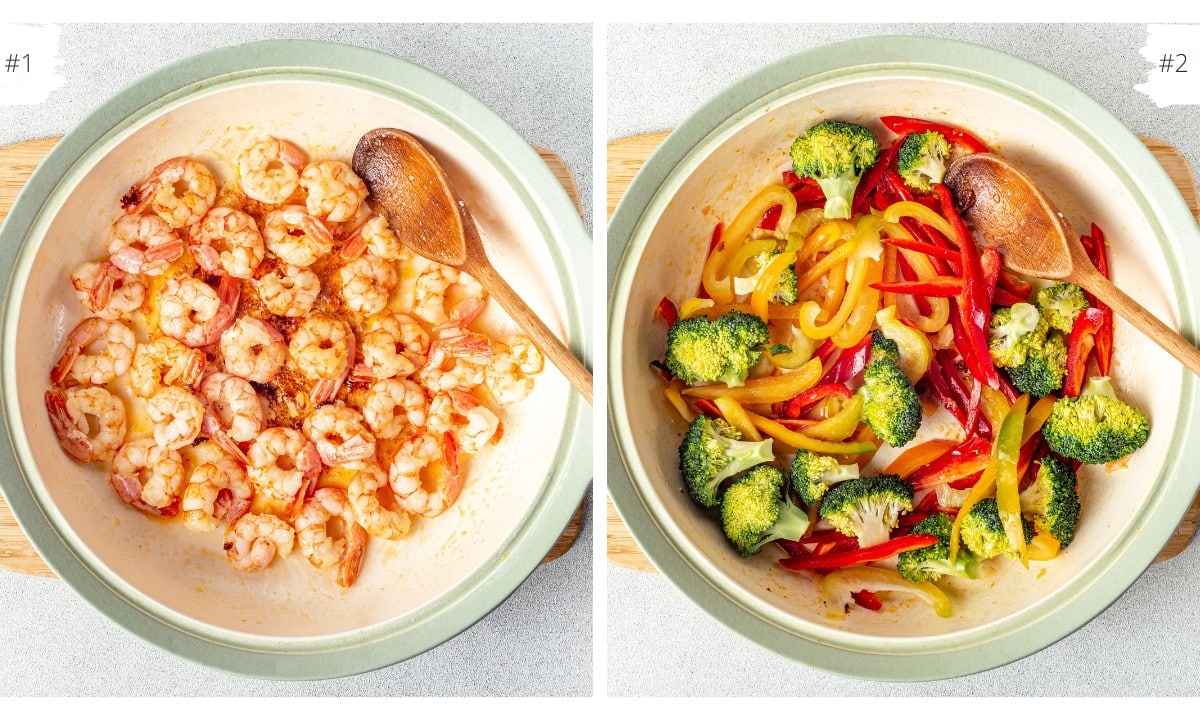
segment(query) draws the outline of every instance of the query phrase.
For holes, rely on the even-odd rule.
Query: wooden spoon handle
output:
[[[1137,302],[1088,265],[1076,264],[1076,275],[1072,280],[1090,292],[1137,328],[1141,332],[1160,346],[1195,374],[1200,376],[1200,351],[1189,341],[1149,312]]]
[[[592,401],[592,375],[565,344],[551,331],[508,284],[489,264],[478,263],[466,269],[499,303],[520,327],[527,333],[534,344],[566,377],[571,384],[590,405]]]

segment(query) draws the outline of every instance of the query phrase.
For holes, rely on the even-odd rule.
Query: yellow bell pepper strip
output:
[[[791,335],[790,352],[775,354],[767,352],[766,357],[775,367],[790,370],[797,369],[812,358],[816,348],[816,342],[796,330],[793,325],[790,330]]]
[[[720,303],[700,308],[695,314],[703,315],[712,321],[734,310],[752,315],[752,309],[749,303]],[[796,321],[800,313],[800,305],[784,306],[772,303],[769,307],[769,320],[779,320]]]
[[[793,431],[776,421],[747,411],[752,422],[762,432],[786,446],[793,448],[808,450],[816,453],[827,454],[859,455],[869,453],[873,453],[878,449],[873,442],[855,440],[840,442],[825,441],[813,438],[799,432]]]
[[[883,265],[882,280],[885,284],[897,281],[897,252],[896,248],[885,244],[883,258]],[[883,290],[880,303],[884,307],[894,306],[896,302],[896,293]]]
[[[801,331],[810,338],[823,339],[832,337],[845,323],[856,306],[880,263],[864,258],[857,262],[838,312],[825,325],[817,326],[816,321],[821,309],[816,302],[808,301],[803,304],[799,314],[798,321]],[[873,313],[867,317],[869,321],[873,315]]]
[[[1048,534],[1038,533],[1033,538],[1028,547],[1028,559],[1034,561],[1048,561],[1053,559],[1058,555],[1061,545],[1057,539]]]
[[[834,250],[827,254],[811,267],[797,277],[797,294],[802,294],[815,284],[823,276],[828,273],[836,266],[847,261],[854,253],[858,246],[856,239],[851,238]]]
[[[855,228],[850,222],[843,220],[835,220],[821,223],[805,236],[804,240],[797,253],[797,265],[804,264],[818,253],[828,251],[836,244],[853,235]],[[801,217],[805,217],[802,212]]]
[[[714,402],[723,417],[729,424],[740,432],[743,440],[757,442],[763,439],[757,428],[753,424],[743,407],[735,400],[726,396],[715,398]]]
[[[702,272],[702,286],[709,296],[718,303],[731,304],[734,299],[732,276],[726,270],[732,258],[742,247],[751,231],[759,222],[766,211],[774,205],[783,205],[777,228],[786,234],[795,215],[796,205],[795,199],[787,188],[781,185],[772,185],[760,191],[742,210],[724,231],[721,239],[708,257]]]
[[[1023,446],[1041,429],[1052,410],[1056,397],[1052,395],[1047,395],[1039,400],[1029,410],[1026,416],[1021,438],[1021,442]]]
[[[901,201],[888,206],[882,216],[882,220],[887,223],[899,223],[903,217],[912,217],[932,227],[940,232],[946,237],[954,240],[956,236],[952,224],[932,209],[916,201]]]
[[[899,366],[913,384],[928,373],[932,361],[933,351],[931,343],[925,333],[906,324],[897,317],[897,308],[893,305],[886,305],[875,314],[875,322],[884,336],[897,343],[899,354]]]
[[[929,605],[939,617],[946,618],[952,617],[954,612],[951,602],[944,592],[930,582],[913,583],[903,579],[897,571],[869,566],[861,566],[837,570],[826,575],[822,582],[822,595],[827,607],[827,618],[844,621],[846,608],[853,600],[852,594],[864,590],[874,593],[885,592],[897,592],[913,595]]]
[[[679,308],[678,315],[679,319],[687,319],[700,313],[706,309],[711,308],[715,305],[714,301],[708,298],[703,298],[693,297],[683,302]]]
[[[821,373],[820,359],[814,358],[805,363],[798,371],[748,379],[743,386],[731,388],[721,383],[689,387],[682,391],[683,395],[714,400],[721,396],[729,397],[743,404],[767,404],[785,401],[816,385]]]
[[[882,261],[860,259],[861,262],[870,264],[866,281],[867,286],[860,291],[859,297],[845,323],[832,337],[835,345],[841,348],[853,347],[870,333],[877,310],[878,312],[881,292],[870,286],[882,277],[883,265]]]
[[[854,433],[862,418],[863,405],[865,401],[863,396],[855,394],[850,397],[835,414],[820,422],[807,427],[802,431],[805,435],[822,440],[837,441],[844,440]]]
[[[690,423],[695,417],[681,396],[680,391],[684,386],[682,382],[674,379],[664,390],[664,395],[668,401],[682,417],[684,421]]]
[[[1022,395],[1007,413],[996,437],[996,499],[999,516],[1011,547],[1019,551],[1022,566],[1028,567],[1028,551],[1024,537],[1024,531],[1019,498],[1019,479],[1017,470],[1021,448],[1020,440],[1029,403],[1029,395]]]
[[[896,474],[904,480],[921,468],[931,463],[949,452],[957,444],[951,440],[931,440],[905,450],[890,463],[883,472],[883,474]]]
[[[827,280],[824,296],[821,302],[821,311],[817,318],[828,318],[834,315],[841,304],[845,294],[847,284],[845,272],[846,266],[844,261],[834,266],[826,276]]]
[[[735,276],[742,272],[746,263],[752,258],[762,253],[774,251],[778,243],[775,239],[764,239],[745,243],[732,257],[723,272],[728,275]]]
[[[793,252],[783,252],[776,256],[766,268],[758,280],[751,296],[751,304],[752,312],[764,320],[768,320],[768,306],[770,299],[774,294],[780,277],[784,271],[791,268],[797,255]]]
[[[982,385],[981,406],[983,413],[994,433],[1000,428],[1010,410],[1010,404],[1001,392]]]

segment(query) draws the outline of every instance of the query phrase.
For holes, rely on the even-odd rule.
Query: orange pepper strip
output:
[[[801,433],[790,430],[774,420],[749,412],[750,419],[759,430],[786,446],[799,449],[803,449],[822,454],[834,454],[857,455],[875,452],[877,448],[873,443],[866,441],[831,442],[815,439]]]
[[[681,396],[680,391],[683,386],[682,381],[674,380],[664,389],[664,395],[669,402],[686,422],[690,423],[695,417]]]
[[[767,404],[786,401],[815,385],[821,376],[821,361],[814,357],[794,372],[748,379],[743,386],[731,388],[722,383],[687,388],[682,391],[683,395],[714,400],[719,397],[728,397],[744,404]]]
[[[954,447],[957,443],[951,440],[931,440],[906,450],[892,461],[883,472],[883,474],[895,474],[905,479],[915,471],[937,459]]]

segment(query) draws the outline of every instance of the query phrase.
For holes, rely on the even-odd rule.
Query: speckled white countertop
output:
[[[575,546],[562,558],[540,567],[496,610],[454,639],[408,662],[353,677],[317,682],[273,682],[234,677],[178,659],[126,632],[91,607],[61,581],[0,572],[0,697],[78,695],[284,696],[289,695],[590,695],[592,691],[592,523],[589,491],[584,527]],[[60,47],[66,84],[38,106],[0,107],[0,144],[61,134],[131,80],[171,62],[218,47],[272,38],[306,38],[363,46],[416,62],[450,79],[494,109],[531,143],[555,150],[567,161],[578,181],[590,227],[592,187],[592,32],[589,26],[420,26],[287,24],[283,25],[63,25]],[[0,443],[0,466],[13,466],[7,438]]]
[[[1194,542],[1185,552],[1167,563],[1152,566],[1114,605],[1077,632],[1045,650],[1004,667],[964,679],[916,684],[869,683],[827,674],[774,655],[729,630],[696,607],[662,576],[608,566],[608,693],[616,695],[1194,695],[1200,693],[1200,610],[1196,598],[1200,585],[1200,550]],[[1200,166],[1200,106],[1177,106],[1160,109],[1133,86],[1145,81],[1149,66],[1137,53],[1147,39],[1145,26],[895,25],[767,25],[732,27],[674,25],[670,26],[611,26],[608,31],[608,139],[674,128],[711,96],[762,65],[802,50],[862,36],[905,34],[954,38],[989,46],[1032,61],[1066,78],[1116,114],[1135,132],[1169,141],[1185,152],[1194,169]],[[610,434],[608,451],[610,483],[624,471]],[[609,283],[623,247],[608,246]]]

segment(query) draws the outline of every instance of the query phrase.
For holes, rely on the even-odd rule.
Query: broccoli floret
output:
[[[912,534],[931,535],[938,538],[938,543],[927,547],[902,553],[897,558],[897,569],[904,578],[912,582],[936,581],[944,575],[950,575],[967,578],[977,578],[979,573],[979,562],[970,552],[963,549],[958,552],[954,563],[950,564],[950,537],[953,523],[949,516],[944,513],[937,513],[926,518],[913,527]]]
[[[761,349],[769,340],[768,328],[765,322],[757,316],[737,311],[732,311],[712,321],[701,315],[676,321],[668,331],[666,361],[667,367],[673,374],[688,385],[709,381],[720,381],[731,387],[743,385],[750,369],[760,359]]]
[[[824,217],[832,219],[850,219],[854,193],[863,173],[877,162],[879,151],[878,141],[869,129],[861,125],[828,119],[810,128],[793,142],[790,152],[795,174],[800,177],[812,178],[821,186],[826,198]]]
[[[898,344],[893,340],[886,337],[880,329],[876,329],[872,331],[871,345],[869,358],[871,362],[884,359],[890,359],[898,364],[900,360]]]
[[[755,555],[764,545],[777,539],[798,540],[809,527],[808,515],[788,499],[783,491],[784,479],[779,470],[769,465],[758,465],[729,487],[721,500],[721,516],[725,534],[743,556]]]
[[[1022,392],[1039,398],[1061,389],[1066,372],[1067,348],[1059,332],[1050,332],[1040,344],[1031,344],[1028,348],[1025,360],[1017,366],[1005,369],[1014,386]]]
[[[897,363],[888,356],[869,363],[864,373],[863,384],[859,391],[864,396],[863,420],[878,437],[894,447],[900,447],[910,442],[915,437],[922,419],[922,409],[920,399],[912,383]]]
[[[837,458],[817,454],[806,450],[798,450],[791,464],[791,483],[803,503],[810,507],[815,506],[821,499],[829,488],[837,483],[859,477],[859,466],[855,464],[844,465],[837,462]]]
[[[996,366],[1006,368],[1016,367],[1025,361],[1029,346],[1038,343],[1045,334],[1046,326],[1041,323],[1040,313],[1034,305],[1027,303],[1017,303],[1009,308],[998,308],[992,313],[989,337],[989,348],[992,359]]]
[[[1106,463],[1125,456],[1139,449],[1148,440],[1149,424],[1147,417],[1138,409],[1117,398],[1108,377],[1094,377],[1089,379],[1078,397],[1066,397],[1057,399],[1041,431],[1048,445],[1054,453],[1090,464]]]
[[[1023,513],[1032,520],[1037,531],[1054,537],[1062,547],[1068,546],[1073,538],[1081,507],[1076,486],[1076,474],[1070,465],[1050,455],[1042,460],[1034,482],[1020,494],[1020,504]]]
[[[1016,558],[1020,552],[1010,544],[1000,517],[995,498],[985,498],[974,505],[963,520],[960,530],[962,540],[968,550],[982,560],[990,559],[1001,554]],[[1025,542],[1029,543],[1033,537],[1033,527],[1029,522],[1022,520]]]
[[[763,252],[751,259],[747,264],[755,273],[749,277],[734,277],[734,292],[738,295],[746,295],[753,292],[759,279],[774,258],[780,254],[779,252]],[[775,291],[770,298],[772,302],[783,305],[791,305],[796,302],[798,295],[798,280],[793,267],[789,266],[783,270],[776,283]]]
[[[682,476],[693,500],[704,507],[715,507],[718,503],[718,492],[720,484],[725,480],[748,468],[774,459],[772,439],[759,442],[743,441],[739,432],[723,420],[701,415],[692,421],[679,448],[679,465]]]
[[[1036,298],[1037,306],[1050,327],[1069,335],[1078,316],[1089,304],[1082,289],[1077,285],[1066,282],[1057,282],[1038,291]]]
[[[820,516],[828,520],[838,531],[858,538],[860,547],[870,547],[888,541],[891,530],[896,527],[900,514],[912,510],[914,493],[912,486],[896,475],[879,475],[881,476],[848,480],[835,486],[827,492],[820,508]]]
[[[930,192],[932,185],[943,181],[946,169],[946,161],[950,154],[950,144],[943,135],[934,131],[910,134],[901,146],[897,158],[898,171],[907,186],[920,192]]]

